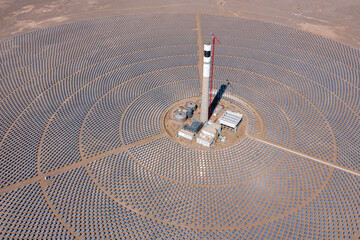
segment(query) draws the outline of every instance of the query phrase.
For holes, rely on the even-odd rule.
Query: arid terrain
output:
[[[270,1],[264,0],[200,0],[196,1],[186,0],[172,0],[166,1],[154,0],[146,1],[140,0],[124,1],[102,0],[86,0],[74,1],[64,0],[56,1],[34,0],[28,1],[8,0],[0,1],[0,39],[5,39],[17,34],[60,24],[79,21],[84,19],[97,18],[122,14],[174,12],[179,13],[192,13],[197,12],[239,17],[266,21],[280,24],[315,33],[319,35],[339,41],[358,49],[360,45],[360,1],[354,0],[345,1],[339,0],[307,0],[303,1],[285,0]]]

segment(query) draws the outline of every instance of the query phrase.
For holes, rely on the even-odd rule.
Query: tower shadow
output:
[[[209,116],[211,116],[213,112],[219,103],[228,86],[230,85],[230,83],[228,80],[226,84],[222,84],[219,89],[217,93],[211,103],[210,112]]]

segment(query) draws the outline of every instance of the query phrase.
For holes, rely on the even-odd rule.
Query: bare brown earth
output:
[[[360,50],[360,1],[356,0],[305,0],[301,1],[287,0],[267,1],[269,0],[200,0],[196,1],[188,0],[148,0],[117,1],[111,0],[81,0],[77,1],[61,0],[57,1],[37,0],[29,0],[25,1],[15,0],[4,0],[0,2],[0,41],[18,34],[38,29],[65,23],[75,22],[83,19],[96,18],[124,14],[173,12],[194,13],[198,12],[261,20],[280,24],[315,33],[322,36],[342,42]]]
[[[243,118],[235,134],[231,131],[227,130],[222,130],[221,135],[225,137],[227,141],[223,142],[219,140],[212,144],[210,148],[198,144],[196,139],[200,134],[198,132],[193,140],[186,139],[178,136],[178,133],[183,126],[185,124],[191,125],[191,123],[194,119],[199,120],[200,118],[200,98],[193,98],[189,99],[183,100],[174,104],[169,109],[163,116],[162,124],[163,132],[171,139],[175,142],[188,148],[201,150],[212,151],[228,148],[234,145],[238,142],[245,137],[248,137],[248,133],[249,123],[248,117],[244,111],[236,105],[229,102],[229,101],[222,99],[219,104],[224,107],[216,116],[212,115],[209,120],[218,123],[218,119],[228,110],[239,113],[243,114]],[[173,120],[173,115],[174,111],[180,107],[185,105],[189,101],[196,103],[198,107],[194,113],[193,117],[191,119],[187,119],[184,123],[179,123]],[[265,135],[261,131],[261,136]],[[260,126],[260,123],[256,124]],[[256,119],[258,121],[260,120]]]

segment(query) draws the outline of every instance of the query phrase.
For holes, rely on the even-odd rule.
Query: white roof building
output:
[[[207,123],[205,127],[203,129],[201,133],[205,135],[211,136],[212,137],[216,137],[216,134],[220,135],[219,134],[221,129],[221,125],[214,123]]]
[[[178,132],[178,134],[181,138],[182,137],[186,138],[190,140],[191,140],[193,139],[195,134],[189,131],[182,129]]]
[[[213,114],[214,116],[218,116],[216,115],[220,113],[219,112],[223,109],[224,109],[224,107],[220,105],[216,107]]]
[[[237,130],[237,128],[243,117],[243,114],[238,113],[228,110],[220,117],[219,122],[220,124],[226,127],[228,127],[234,129],[234,134]]]
[[[204,128],[202,130],[197,138],[197,143],[198,143],[207,147],[210,147],[211,145],[214,141],[217,136],[219,136],[219,135],[221,131],[221,125],[214,123],[212,123],[208,122]]]
[[[197,143],[198,143],[204,146],[209,147],[210,147],[214,140],[214,138],[212,137],[201,134],[197,137]]]

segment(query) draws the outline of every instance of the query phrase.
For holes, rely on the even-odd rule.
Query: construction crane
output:
[[[211,75],[210,85],[209,102],[209,120],[211,116],[212,95],[213,78],[214,59],[215,54],[215,39],[221,46],[221,43],[216,36],[212,33],[211,34],[213,38],[212,50],[212,54]]]

